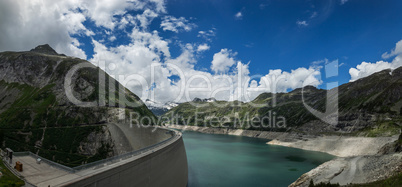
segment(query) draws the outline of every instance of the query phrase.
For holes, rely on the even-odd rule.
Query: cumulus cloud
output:
[[[0,38],[0,51],[7,50],[28,50],[35,47],[40,44],[48,43],[60,53],[64,53],[68,55],[87,59],[83,50],[78,48],[79,45],[71,35],[84,35],[91,36],[95,34],[84,26],[83,22],[87,20],[92,20],[98,26],[112,30],[120,23],[116,16],[123,15],[129,10],[144,10],[144,16],[155,17],[157,13],[165,13],[164,0],[153,0],[149,1],[133,0],[129,1],[123,0],[108,1],[102,0],[87,1],[83,0],[74,0],[76,1],[63,0],[55,2],[50,0],[24,0],[16,1],[10,0],[0,1]],[[143,18],[141,24],[146,25]],[[148,11],[152,6],[153,12]]]
[[[383,61],[377,61],[376,63],[364,62],[363,62],[355,67],[357,68],[351,68],[349,69],[349,73],[351,77],[350,82],[352,82],[356,80],[361,78],[366,77],[372,74],[386,69],[390,69],[392,70],[402,66],[402,61],[401,57],[396,57],[391,63]]]
[[[204,43],[204,44],[199,45],[197,49],[198,53],[199,52],[205,51],[210,49],[210,46],[208,44]]]
[[[321,74],[320,69],[313,67],[307,68],[298,68],[289,72],[281,70],[282,69],[269,70],[269,73],[263,76],[259,77],[259,81],[255,80],[249,81],[248,80],[249,84],[245,91],[244,96],[246,100],[250,100],[255,98],[260,94],[266,92],[276,93],[281,92],[285,92],[308,85],[315,86],[322,84],[321,78]],[[253,78],[251,77],[247,77],[248,79]]]
[[[79,49],[81,42],[72,36],[78,35],[92,37],[93,48],[94,54],[90,61],[106,71],[110,75],[143,99],[150,99],[161,102],[174,101],[189,101],[195,97],[204,98],[214,97],[221,100],[235,100],[250,101],[262,92],[281,92],[300,87],[304,84],[316,85],[320,84],[318,68],[300,68],[290,71],[270,70],[268,74],[257,77],[250,75],[249,67],[252,63],[245,63],[235,59],[237,53],[225,48],[214,54],[211,63],[211,72],[204,70],[199,70],[195,67],[199,53],[211,49],[207,42],[199,45],[187,43],[181,45],[181,53],[176,57],[171,56],[169,40],[161,37],[159,32],[150,29],[150,25],[162,14],[167,16],[162,17],[161,30],[168,30],[174,32],[189,31],[197,27],[186,19],[182,17],[177,18],[166,14],[164,0],[152,0],[148,1],[136,0],[121,0],[111,1],[99,0],[91,1],[77,0],[73,1],[63,0],[57,2],[46,0],[22,0],[16,1],[6,0],[0,2],[0,50],[28,50],[40,44],[48,43],[61,53],[82,58],[86,58],[85,52]],[[204,31],[199,31],[197,36],[209,42],[216,34],[216,28]],[[115,46],[108,46],[109,41],[119,41],[123,35],[124,39],[129,38],[128,42]],[[84,26],[84,21],[93,21],[95,25],[94,32]]]
[[[178,18],[171,16],[165,16],[163,19],[161,24],[160,26],[165,32],[166,30],[171,31],[177,33],[180,31],[186,31],[186,32],[190,31],[197,26],[193,23],[190,23],[186,18],[182,17]]]
[[[301,68],[288,72],[280,70],[272,70],[265,76],[259,77],[257,82],[254,76],[250,76],[249,65],[233,59],[237,54],[227,49],[223,49],[214,55],[213,61],[218,62],[222,65],[217,71],[225,71],[225,73],[215,74],[205,71],[197,70],[194,66],[197,61],[195,53],[198,52],[199,46],[188,44],[183,45],[181,54],[175,58],[171,58],[169,54],[169,44],[160,37],[157,32],[148,33],[134,28],[130,36],[133,41],[131,44],[114,47],[107,47],[99,42],[95,41],[94,56],[90,61],[95,62],[106,62],[106,66],[103,67],[104,70],[143,99],[150,99],[161,102],[173,101],[182,102],[189,101],[196,97],[201,98],[205,98],[214,97],[220,100],[235,100],[250,101],[263,92],[280,92],[302,86],[302,83],[313,82],[308,85],[316,85],[320,82],[317,76],[320,72],[316,69],[310,68]],[[180,77],[176,80],[172,80],[172,76]],[[113,69],[110,69],[110,63],[113,63]],[[127,77],[134,77],[134,80],[127,79]],[[168,56],[164,60],[161,56]],[[149,89],[152,85],[153,89]]]
[[[357,68],[351,68],[349,69],[349,73],[351,77],[350,82],[352,82],[356,80],[361,78],[366,77],[374,73],[381,71],[385,69],[389,69],[393,70],[397,68],[402,66],[402,40],[396,43],[396,47],[389,53],[385,53],[381,56],[384,58],[389,58],[393,56],[397,56],[391,61],[393,62],[382,61],[378,61],[375,63],[367,62],[363,62],[360,64],[355,67]]]
[[[60,53],[65,53],[65,54],[82,58],[86,58],[85,52],[78,48],[79,42],[76,42],[69,34],[82,34],[91,35],[92,33],[83,26],[82,22],[86,20],[85,16],[84,16],[78,12],[72,11],[77,7],[74,3],[67,1],[61,1],[57,4],[52,1],[40,1],[24,0],[18,1],[6,0],[0,2],[0,51],[9,50],[17,51],[28,50],[35,47],[40,44],[48,43]]]
[[[234,58],[237,54],[238,53],[233,53],[232,51],[225,48],[226,49],[221,49],[221,51],[219,52],[214,54],[213,59],[211,63],[211,70],[215,72],[216,73],[224,73],[228,71],[231,66],[235,64],[235,62]]]
[[[153,0],[149,1],[133,0],[128,1],[126,0],[115,0],[111,1],[103,0],[96,0],[92,1],[78,0],[77,3],[80,8],[85,10],[84,12],[86,16],[93,20],[97,26],[102,26],[109,29],[114,29],[117,23],[116,16],[124,15],[127,11],[132,10],[146,10],[152,7],[156,13],[163,13],[166,11],[164,5],[164,0]]]
[[[261,84],[269,83],[271,85],[271,89],[268,91],[275,92],[285,92],[289,89],[294,89],[302,87],[304,83],[305,84],[308,83],[308,85],[319,86],[322,82],[318,79],[321,74],[319,70],[311,67],[309,68],[298,68],[294,70],[291,70],[291,72],[286,72],[279,69],[274,70],[270,70],[268,74],[264,76],[262,81]]]

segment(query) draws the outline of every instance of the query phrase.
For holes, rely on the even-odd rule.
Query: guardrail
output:
[[[0,149],[1,155],[1,162],[2,160],[4,164],[8,169],[8,170],[14,174],[16,176],[25,182],[25,186],[28,187],[36,187],[35,185],[27,181],[24,176],[21,175],[21,174],[14,170],[14,168],[10,165],[8,161],[5,161],[2,155],[3,155],[3,151],[4,150]]]
[[[74,169],[52,161],[35,154],[31,152],[27,151],[28,152],[14,152],[14,156],[31,156],[36,158],[40,158],[42,163],[43,162],[44,162],[52,166],[57,167],[60,169],[62,169],[68,172],[73,172],[71,173],[75,172]]]
[[[14,156],[31,156],[36,158],[40,158],[42,162],[44,162],[50,165],[64,170],[71,173],[74,173],[78,171],[90,168],[100,168],[106,165],[112,164],[129,158],[132,157],[140,155],[146,152],[161,146],[166,143],[169,142],[176,137],[180,135],[178,131],[170,129],[164,128],[160,128],[162,129],[169,130],[167,131],[173,132],[172,136],[167,139],[147,147],[137,150],[120,155],[105,159],[93,162],[72,168],[67,166],[62,165],[42,157],[35,154],[31,152],[14,152]]]
[[[76,171],[77,171],[90,168],[99,166],[102,167],[102,165],[115,163],[120,161],[123,160],[127,159],[131,157],[137,156],[144,153],[148,151],[156,148],[170,141],[174,138],[175,138],[178,132],[168,129],[166,129],[174,132],[174,133],[171,137],[167,139],[147,147],[137,150],[120,155],[115,156],[110,158],[97,161],[89,163],[84,165],[79,166],[72,168]]]

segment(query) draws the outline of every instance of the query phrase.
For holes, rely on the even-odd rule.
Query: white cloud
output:
[[[140,45],[146,47],[159,55],[163,55],[169,58],[170,56],[169,48],[168,46],[168,42],[162,39],[159,35],[157,31],[153,31],[152,33],[144,31],[141,31],[135,28],[134,28],[130,36],[133,40],[132,43],[136,45]]]
[[[328,59],[325,59],[321,60],[317,60],[312,62],[311,64],[313,67],[317,67],[321,65],[321,64],[325,62],[326,64],[328,61]]]
[[[209,50],[210,46],[206,43],[198,45],[190,44],[186,44],[182,45],[182,52],[178,57],[172,58],[170,55],[169,41],[160,37],[157,31],[149,32],[149,26],[152,21],[154,16],[147,16],[147,24],[141,24],[137,16],[131,17],[127,15],[120,20],[121,25],[134,24],[138,26],[133,28],[132,32],[128,36],[132,39],[129,44],[112,47],[107,47],[99,41],[93,41],[95,46],[94,51],[95,53],[91,61],[95,63],[101,61],[108,63],[115,63],[116,68],[112,69],[108,69],[109,66],[104,67],[109,74],[117,78],[121,75],[124,77],[131,75],[142,77],[125,84],[132,91],[143,99],[149,98],[152,100],[160,102],[174,101],[188,101],[195,97],[204,98],[214,97],[221,100],[236,100],[249,101],[255,98],[259,94],[265,92],[281,92],[300,87],[307,82],[311,85],[317,85],[321,83],[319,79],[320,71],[316,68],[300,68],[288,72],[280,70],[270,70],[268,74],[257,79],[251,80],[249,68],[250,63],[246,64],[235,60],[236,52],[227,49],[223,49],[219,52],[214,54],[211,64],[211,69],[214,74],[204,70],[198,70],[194,67],[197,62],[197,53],[202,51]],[[187,23],[184,18],[167,17],[162,18],[167,21],[161,25],[162,29],[177,32],[189,30],[184,26]],[[197,36],[209,41],[216,35],[216,29],[212,29],[205,31],[199,31]],[[177,76],[181,78],[170,79],[172,76]],[[152,86],[153,89],[148,89]]]
[[[161,51],[168,50],[168,45],[157,50],[147,47],[159,43],[164,43],[157,33],[149,34],[134,30],[132,37],[136,35],[143,35],[138,38],[133,38],[134,42],[128,45],[123,45],[113,48],[108,48],[102,44],[94,41],[95,47],[95,54],[92,62],[103,61],[107,63],[115,63],[117,67],[113,70],[105,69],[109,74],[115,77],[120,77],[117,75],[124,75],[125,78],[131,75],[139,76],[146,83],[141,85],[140,81],[133,81],[124,85],[144,100],[148,98],[158,102],[177,101],[183,102],[191,100],[196,97],[203,98],[207,98],[214,97],[219,100],[235,100],[250,101],[263,92],[279,92],[300,87],[306,82],[312,82],[311,85],[318,85],[320,81],[318,78],[319,72],[317,69],[309,68],[299,68],[290,72],[286,72],[281,70],[272,70],[265,76],[261,77],[258,85],[256,80],[250,82],[250,77],[249,64],[244,64],[239,61],[234,61],[233,56],[236,54],[226,49],[220,51],[214,60],[223,59],[226,68],[232,67],[232,71],[221,74],[212,74],[206,71],[195,70],[194,64],[198,61],[195,57],[198,49],[191,44],[187,44],[183,46],[181,54],[175,58],[169,58],[162,60],[161,55]],[[181,77],[174,81],[169,78],[173,75]],[[150,85],[154,85],[153,89],[149,91]]]
[[[235,14],[235,18],[238,19],[242,19],[243,15],[241,11],[239,11],[239,12]]]
[[[238,53],[233,53],[232,51],[225,48],[226,49],[221,49],[221,51],[217,53],[214,54],[213,59],[211,63],[211,70],[215,72],[216,73],[224,73],[228,71],[231,66],[235,64],[234,56],[238,55],[236,54]]]
[[[266,75],[261,77],[258,85],[256,80],[251,81],[249,86],[245,94],[243,94],[252,99],[264,92],[272,92],[270,93],[286,92],[290,90],[288,89],[293,89],[300,88],[307,85],[311,85],[316,87],[322,83],[320,76],[321,76],[320,69],[311,67],[307,68],[300,68],[293,70],[289,72],[283,71],[279,69],[269,70],[269,73]]]
[[[351,78],[350,82],[352,82],[356,80],[361,78],[366,77],[372,74],[386,69],[390,69],[392,70],[402,66],[402,60],[400,57],[396,57],[391,63],[383,61],[377,61],[376,63],[364,62],[363,62],[355,67],[357,68],[350,68],[349,71],[350,76],[351,74]]]
[[[259,80],[250,81],[250,77],[249,64],[243,64],[242,62],[233,60],[236,53],[227,49],[223,49],[214,55],[213,61],[215,70],[222,73],[216,75],[206,71],[196,70],[194,66],[197,61],[195,55],[200,47],[205,45],[195,46],[191,44],[186,44],[182,46],[182,52],[177,58],[170,58],[168,43],[161,38],[157,32],[148,33],[134,28],[130,36],[134,42],[127,45],[123,45],[112,48],[109,48],[94,40],[94,58],[90,60],[95,63],[96,62],[102,61],[107,63],[105,70],[112,76],[118,78],[120,74],[126,77],[133,75],[138,76],[145,84],[135,80],[124,85],[144,100],[148,98],[160,102],[165,102],[174,100],[182,102],[191,100],[196,97],[203,98],[215,97],[220,100],[236,100],[249,101],[253,99],[261,93],[270,91],[274,92],[285,91],[301,86],[307,80],[313,79],[314,85],[320,82],[316,77],[319,71],[312,68],[301,68],[287,72],[280,70],[271,70],[268,75],[263,77]],[[116,68],[112,70],[108,69],[108,63],[115,63]],[[179,76],[179,80],[173,80],[169,78],[173,75]],[[274,83],[276,77],[280,80]],[[274,88],[277,82],[278,89]],[[164,61],[162,56],[167,56]],[[154,88],[149,90],[152,84]]]
[[[204,44],[199,45],[197,49],[198,53],[199,52],[205,51],[210,49],[210,46],[208,44],[204,43]]]
[[[131,1],[123,0],[115,0],[111,1],[107,0],[94,0],[94,1],[76,0],[77,4],[79,4],[80,8],[85,10],[84,13],[94,21],[97,26],[102,26],[109,29],[114,29],[119,20],[116,20],[116,16],[124,15],[128,10],[136,10],[136,11],[145,9],[146,10],[151,7],[158,13],[165,13],[164,1],[162,0],[143,1],[139,0],[129,0]]]
[[[308,23],[304,20],[302,21],[298,21],[295,23],[299,26],[308,26]]]
[[[349,1],[347,0],[340,0],[341,2],[340,1],[341,5],[342,5],[346,3],[347,2]]]
[[[186,32],[190,31],[197,26],[193,23],[189,23],[189,22],[186,18],[182,17],[178,18],[171,16],[165,16],[162,21],[161,25],[159,26],[165,31],[167,30],[178,33],[180,31],[186,31]]]
[[[109,41],[113,42],[114,41],[117,39],[115,36],[110,36],[109,39]]]
[[[77,43],[69,34],[79,34],[92,35],[93,33],[85,28],[82,23],[86,18],[76,11],[70,11],[75,9],[76,5],[72,2],[66,1],[60,1],[57,4],[50,0],[39,1],[27,0],[14,1],[10,0],[0,1],[0,51],[9,50],[15,51],[30,50],[38,45],[47,43],[53,47],[57,52],[86,59],[85,53],[77,47]]]
[[[307,82],[310,83],[309,85],[317,86],[321,84],[321,80],[317,79],[319,78],[317,77],[321,75],[319,70],[311,67],[309,68],[299,68],[295,70],[291,70],[291,72],[286,72],[279,69],[274,70],[270,70],[268,74],[263,77],[267,80],[265,81],[269,83],[274,86],[273,87],[270,91],[275,92],[285,92],[289,89],[294,89],[299,88],[303,86],[303,83]],[[264,83],[263,81],[262,84]]]
[[[208,41],[210,41],[213,39],[210,39],[216,35],[216,29],[214,28],[212,29],[211,29],[207,31],[199,31],[197,37],[199,37],[203,38]]]
[[[76,34],[90,36],[101,35],[100,40],[93,39],[94,54],[90,61],[94,63],[105,62],[106,66],[102,68],[143,99],[149,98],[159,102],[163,102],[175,100],[182,101],[188,101],[195,97],[204,98],[214,97],[223,100],[237,100],[248,101],[254,99],[258,94],[269,91],[274,92],[285,91],[299,87],[307,81],[316,86],[321,82],[318,78],[319,72],[316,68],[300,68],[288,72],[280,70],[270,70],[268,74],[259,78],[251,80],[249,68],[250,64],[235,60],[236,52],[226,49],[214,54],[211,66],[212,73],[205,70],[197,70],[196,66],[198,53],[209,49],[210,47],[206,42],[200,45],[190,44],[183,44],[181,54],[173,59],[170,53],[169,40],[163,39],[158,31],[150,31],[149,27],[155,18],[166,12],[164,0],[153,0],[149,1],[135,0],[120,0],[112,1],[100,0],[90,1],[78,0],[70,1],[64,0],[56,2],[49,0],[6,0],[0,2],[0,50],[28,50],[40,44],[48,43],[59,52],[86,59],[85,53],[78,48],[81,44],[79,40],[71,36]],[[174,32],[189,31],[197,27],[182,17],[178,18],[167,16],[162,19],[162,29]],[[130,37],[128,43],[113,47],[107,46],[103,42],[119,40],[120,34],[127,34],[123,37]],[[199,31],[197,36],[209,41],[216,35],[216,28],[205,31]],[[101,32],[94,33],[82,24],[87,20],[92,20]],[[124,80],[131,75],[136,78],[128,82]],[[130,10],[134,10],[139,13],[135,15],[129,14]],[[178,80],[170,78],[175,75],[180,76]],[[119,35],[115,34],[118,29]],[[153,89],[149,89],[152,85]]]
[[[252,48],[254,45],[255,44],[251,42],[244,45],[244,46],[248,48]]]
[[[140,23],[139,24],[137,23],[135,24],[140,26],[144,29],[148,28],[149,24],[153,21],[152,20],[158,16],[158,14],[153,11],[149,9],[147,9],[142,13],[144,14],[138,14],[135,18],[136,21]],[[127,18],[130,19],[130,17]],[[132,17],[131,19],[133,19]]]
[[[396,47],[393,49],[392,49],[390,53],[386,52],[382,54],[382,58],[387,59],[394,56],[402,54],[402,40],[400,40],[400,41],[396,43]]]
[[[385,53],[381,56],[384,58],[389,58],[393,56],[397,56],[391,61],[393,62],[379,61],[375,62],[377,63],[363,62],[355,67],[357,68],[351,68],[349,69],[349,73],[351,77],[350,82],[352,82],[356,80],[361,78],[366,77],[372,74],[386,69],[390,69],[393,70],[397,68],[402,66],[402,40],[396,43],[396,47],[389,53]]]
[[[10,0],[0,1],[0,34],[0,51],[5,50],[28,50],[42,44],[48,43],[60,53],[64,53],[68,55],[82,58],[86,58],[85,53],[74,44],[74,38],[69,35],[75,34],[83,34],[89,36],[96,34],[84,27],[83,22],[88,19],[94,21],[97,26],[101,26],[113,30],[119,22],[116,17],[124,14],[129,10],[140,10],[145,9],[144,14],[151,17],[155,17],[155,14],[165,12],[164,0],[153,0],[149,1],[131,0],[132,1],[120,0],[111,1],[103,0],[96,0],[92,1],[78,0],[73,1],[63,0],[55,2],[50,0],[22,0],[16,1]],[[152,8],[156,13],[147,12],[148,8]],[[141,24],[145,26],[146,23],[143,18]]]

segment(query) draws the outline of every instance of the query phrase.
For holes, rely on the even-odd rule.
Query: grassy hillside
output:
[[[166,123],[185,125],[195,125],[213,127],[218,127],[274,131],[295,131],[311,133],[352,133],[369,136],[390,135],[399,133],[402,123],[402,68],[398,68],[391,73],[389,69],[374,74],[368,77],[360,79],[354,82],[347,83],[338,87],[338,102],[339,110],[338,123],[335,125],[330,125],[322,121],[307,110],[303,103],[303,97],[306,104],[316,110],[325,113],[327,92],[328,91],[309,86],[302,89],[296,89],[288,93],[265,93],[261,94],[251,102],[247,103],[237,101],[229,102],[223,101],[207,102],[203,102],[199,99],[192,102],[183,103],[168,112],[162,116],[168,119]],[[286,127],[277,123],[285,120]],[[331,95],[329,101],[331,101],[335,98]],[[257,118],[263,120],[252,120]],[[328,103],[332,105],[335,103]]]
[[[0,179],[0,187],[11,187],[9,186],[17,187],[24,186],[25,183],[11,172],[4,164],[2,160],[0,162],[0,171],[2,174],[1,178]]]
[[[106,121],[117,121],[120,109],[127,120],[130,112],[135,112],[142,116],[147,116],[152,119],[156,118],[146,107],[139,98],[101,70],[85,60],[56,54],[45,47],[38,51],[34,50],[29,52],[0,52],[0,147],[9,147],[15,151],[30,151],[44,157],[58,162],[68,166],[74,166],[108,157],[113,156],[113,142],[105,125]],[[90,67],[80,69],[74,74],[71,87],[76,98],[85,102],[97,102],[95,106],[87,107],[75,105],[67,98],[64,85],[65,78],[68,71],[77,64],[85,64]],[[100,80],[104,80],[104,84],[100,84]],[[104,104],[98,102],[103,100]]]

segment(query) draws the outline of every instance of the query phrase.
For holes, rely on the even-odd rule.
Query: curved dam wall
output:
[[[84,186],[93,187],[101,187],[120,186],[124,187],[143,186],[157,187],[161,186],[184,187],[187,185],[188,175],[188,167],[186,154],[181,132],[160,128],[139,128],[134,127],[126,129],[126,127],[114,124],[121,127],[122,133],[127,134],[126,139],[118,140],[129,144],[134,148],[143,148],[160,142],[165,141],[162,145],[158,146],[132,158],[127,159],[99,169],[88,169],[75,173],[80,176],[66,183],[62,184],[62,186],[80,187]],[[114,133],[114,136],[119,135]]]
[[[131,125],[124,123],[108,123],[107,126],[115,145],[114,150],[118,155],[128,152],[134,151],[140,149],[153,145],[172,137],[173,131],[167,129],[151,127],[146,128],[144,127],[139,127],[136,125]]]

